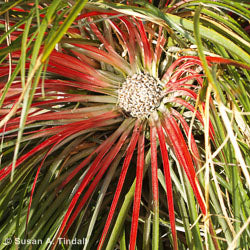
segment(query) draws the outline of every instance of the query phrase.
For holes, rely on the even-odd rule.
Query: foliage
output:
[[[0,106],[1,159],[0,180],[0,231],[1,249],[16,249],[15,239],[41,239],[43,243],[32,245],[32,249],[83,249],[169,249],[247,249],[250,236],[250,202],[249,197],[250,133],[249,72],[250,68],[249,5],[247,1],[209,0],[162,1],[154,2],[135,1],[122,3],[106,1],[20,1],[2,3],[0,23],[0,85],[1,89]],[[63,239],[85,239],[82,245],[70,245]],[[18,245],[22,249],[29,249],[30,243]],[[6,245],[6,239],[12,239],[12,245]],[[138,111],[135,116],[131,109]]]

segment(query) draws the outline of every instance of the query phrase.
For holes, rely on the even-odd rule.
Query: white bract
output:
[[[163,87],[160,81],[151,76],[147,73],[139,73],[132,76],[128,76],[122,86],[118,91],[118,103],[119,107],[123,109],[133,117],[142,118],[146,118],[150,116],[150,115],[160,104],[161,99],[163,95]]]

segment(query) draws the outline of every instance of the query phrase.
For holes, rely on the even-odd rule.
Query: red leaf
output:
[[[167,134],[169,139],[171,142],[173,146],[174,152],[180,164],[184,169],[188,178],[201,209],[203,214],[206,214],[206,208],[205,203],[200,194],[198,182],[195,171],[191,156],[189,152],[181,131],[177,123],[173,117],[169,114],[165,114],[164,116],[164,120],[162,120],[163,127]]]
[[[119,152],[131,130],[131,126],[130,125],[122,135],[117,143],[106,156],[100,163],[97,168],[100,169],[100,170],[93,179],[93,181],[83,197],[80,203],[77,207],[74,212],[71,216],[69,221],[66,226],[62,234],[63,238],[64,237],[70,227],[86,202],[89,197],[93,192],[100,181],[105,172],[112,162],[113,160]],[[80,186],[77,192],[76,197],[80,191]],[[75,198],[73,197],[72,201]]]
[[[196,74],[198,73],[194,74],[181,78],[172,80],[172,77],[171,79],[166,85],[166,87],[169,87],[169,85],[178,86],[179,86],[185,83],[190,80],[201,78],[204,75],[200,74]]]
[[[92,30],[100,41],[104,44],[104,46],[112,57],[121,65],[123,65],[122,69],[129,75],[131,74],[131,71],[130,66],[115,50],[110,44],[104,37],[99,30],[96,25],[92,22],[90,21],[93,21],[89,18],[90,23],[89,24]]]
[[[97,154],[97,156],[93,162],[88,172],[84,178],[85,180],[92,178],[92,177],[97,171],[100,166],[98,168],[98,165],[102,159],[120,135],[123,130],[122,130],[121,126],[113,133],[114,134],[110,137],[103,143],[93,152],[78,166],[74,169],[71,173],[63,182],[59,187],[58,190],[62,189],[80,170],[88,164],[89,164],[93,157],[93,156]]]
[[[111,25],[118,34],[119,34],[123,41],[125,45],[124,47],[128,50],[130,64],[133,69],[135,69],[136,65],[135,64],[135,58],[134,43],[135,42],[131,41],[131,37],[127,36],[127,34],[122,31],[118,26],[116,23],[109,19],[110,20],[108,20]],[[133,30],[127,30],[128,32],[128,34],[133,32]],[[119,19],[123,20],[126,18],[121,19],[121,18]]]
[[[76,18],[76,21],[84,18],[93,16],[102,15],[108,15],[110,16],[117,15],[117,13],[106,12],[94,11],[90,11],[92,12],[84,13],[80,15]]]
[[[132,220],[130,235],[130,244],[129,248],[130,250],[134,250],[136,245],[137,231],[138,225],[138,221],[140,209],[141,196],[142,188],[143,173],[144,163],[144,146],[145,138],[144,133],[141,133],[139,137],[138,145],[137,158],[136,181],[133,209]]]
[[[201,62],[199,58],[200,57],[192,56],[182,56],[174,62],[171,65],[165,73],[162,78],[162,80],[167,80],[172,74],[175,68],[180,64],[185,61],[188,61],[178,68],[177,73],[180,73],[180,70],[184,68],[183,67],[187,68],[188,67],[194,66],[196,64],[201,66]]]
[[[157,66],[158,64],[159,63],[162,52],[163,49],[166,42],[166,39],[164,35],[162,35],[162,28],[160,25],[159,30],[158,37],[155,49],[155,52],[153,56],[154,56],[154,61]]]
[[[127,151],[122,168],[122,170],[119,179],[114,197],[111,205],[107,219],[99,242],[98,249],[98,250],[101,249],[105,239],[115,211],[120,195],[125,179],[128,168],[135,149],[138,139],[140,133],[142,128],[142,124],[138,129],[139,124],[138,120],[135,125],[134,129]]]
[[[191,149],[193,157],[194,162],[195,160],[196,166],[200,166],[201,162],[198,149],[196,143],[192,134],[191,132]],[[188,135],[190,128],[187,123],[186,121],[181,114],[174,109],[171,109],[171,111],[173,114],[180,122],[181,123],[184,130],[187,138],[188,138]]]
[[[53,62],[59,65],[61,65],[65,67],[66,69],[69,68],[92,76],[95,78],[100,78],[101,76],[101,75],[97,70],[85,63],[76,58],[60,52],[53,51],[50,55],[49,60],[49,62],[50,66]]]
[[[84,53],[91,58],[95,59],[95,60],[104,62],[114,66],[115,67],[121,71],[124,71],[125,68],[126,73],[129,74],[131,70],[129,65],[127,65],[127,61],[125,64],[125,61],[119,57],[112,55],[112,53],[110,52],[108,53],[100,49],[90,45],[72,43],[72,45],[74,45],[78,47],[82,48],[86,51]]]
[[[246,68],[244,69],[250,70],[250,65],[242,63],[242,62],[237,61],[230,59],[220,57],[216,57],[208,56],[206,58],[208,62],[215,63],[224,64],[233,65],[237,67]]]
[[[84,82],[82,83],[94,84],[95,86],[104,87],[110,87],[110,84],[103,79],[105,78],[102,78],[103,80],[101,80],[96,77],[95,78],[95,74],[91,75],[88,75],[78,71],[74,69],[69,68],[65,66],[51,61],[49,64],[51,65],[47,67],[47,71],[50,72],[66,77],[70,79],[75,79],[73,80]]]
[[[116,114],[112,112],[108,112],[99,116],[82,121],[60,126],[51,129],[57,129],[57,133],[58,132],[58,128],[65,128],[60,131],[61,134],[57,134],[46,140],[39,145],[34,148],[29,152],[19,158],[16,163],[15,167],[17,167],[27,159],[36,153],[50,145],[54,143],[58,140],[58,136],[63,136],[61,135],[67,131],[68,132],[69,132],[68,136],[77,132],[85,129],[92,128],[100,126],[104,126],[106,125],[106,121],[112,118],[119,116],[119,114]],[[11,171],[12,167],[12,164],[0,170],[0,180],[4,179]]]
[[[159,204],[158,191],[158,175],[157,170],[158,172],[157,159],[157,154],[156,135],[156,129],[154,125],[151,125],[150,130],[150,136],[151,154],[151,162],[152,180],[152,190],[153,196],[154,208],[158,208]]]
[[[175,102],[180,104],[184,106],[188,109],[194,113],[195,111],[195,110],[194,106],[193,106],[184,100],[180,98],[177,98],[173,97],[168,100],[168,102]],[[211,121],[209,121],[209,134],[212,140],[214,140],[214,131]],[[197,109],[195,115],[196,116],[199,121],[200,121],[202,125],[204,125],[202,117],[199,111]]]
[[[49,150],[44,157],[42,161],[37,170],[35,178],[33,182],[30,198],[29,204],[28,207],[27,215],[26,220],[26,231],[28,227],[28,222],[29,218],[30,210],[32,202],[33,196],[37,181],[41,168],[42,167],[44,162],[49,154],[52,152],[56,145],[57,145],[62,141],[70,135],[68,134],[64,134],[64,136],[57,135],[58,137],[58,138],[55,143]]]
[[[145,68],[150,69],[152,61],[152,52],[150,46],[144,26],[141,20],[137,20],[137,22],[134,20],[139,30],[140,36],[137,37],[138,40],[139,38],[142,42],[142,44],[144,59],[144,67],[147,67]]]
[[[174,249],[176,250],[178,249],[177,238],[176,230],[175,225],[175,220],[174,207],[173,198],[172,185],[170,171],[169,165],[168,154],[166,146],[165,137],[162,128],[158,123],[157,126],[157,131],[160,144],[161,153],[163,162],[164,173],[166,185],[167,193],[167,197],[169,213],[169,218],[172,232]]]

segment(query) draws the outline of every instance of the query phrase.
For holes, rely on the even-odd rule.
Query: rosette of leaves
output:
[[[181,1],[177,3],[164,3],[161,10],[150,3],[137,2],[132,5],[100,2],[91,4],[59,2],[25,5],[20,0],[20,6],[11,2],[4,8],[5,18],[1,22],[5,30],[1,40],[2,44],[0,76],[2,93],[1,100],[1,168],[0,172],[1,198],[0,208],[2,228],[0,232],[0,239],[13,238],[43,239],[43,246],[33,246],[42,249],[66,244],[59,239],[84,239],[84,249],[127,249],[135,249],[186,248],[202,249],[204,244],[212,249],[224,248],[228,244],[245,247],[248,241],[249,201],[247,187],[249,183],[249,116],[248,93],[249,65],[249,38],[246,31],[227,12],[232,11],[241,19],[247,20],[248,11],[244,3],[230,3],[226,1],[203,1],[205,6],[198,6],[198,1]]]

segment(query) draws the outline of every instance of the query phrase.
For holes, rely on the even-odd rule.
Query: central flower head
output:
[[[152,112],[159,106],[161,99],[163,95],[163,90],[162,92],[163,87],[160,81],[147,73],[137,73],[132,76],[128,76],[122,86],[118,91],[118,103],[119,107],[123,109],[127,112],[133,117],[141,118],[145,118],[149,117]]]

